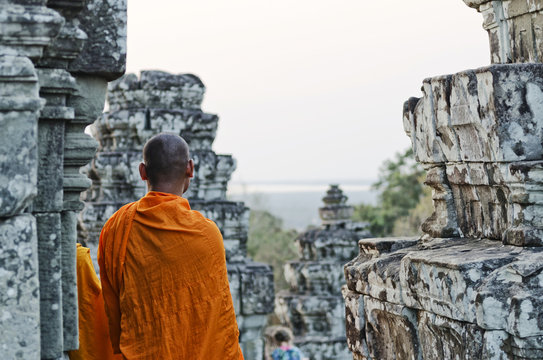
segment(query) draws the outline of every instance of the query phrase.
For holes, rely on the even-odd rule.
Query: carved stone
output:
[[[493,1],[464,1],[485,15],[485,27],[490,33],[492,63],[505,63],[423,80],[422,98],[411,98],[404,105],[404,128],[411,141],[416,158],[427,170],[426,184],[433,189],[434,212],[422,225],[424,233],[421,239],[364,239],[359,242],[360,255],[344,267],[348,288],[344,292],[349,347],[357,359],[401,358],[406,359],[540,359],[543,353],[543,316],[541,299],[543,292],[543,233],[541,193],[543,154],[543,67],[541,63],[542,4],[527,0]]]
[[[93,53],[85,53],[84,60],[93,64],[104,64],[99,60],[107,54],[97,47],[99,39],[105,40],[106,34],[93,32],[105,22],[111,22],[123,17],[123,9],[106,2],[100,6],[109,12],[99,19],[81,13],[85,6],[85,0],[68,1],[56,0],[6,0],[0,7],[0,125],[4,135],[0,148],[0,168],[3,179],[0,183],[0,215],[1,253],[8,254],[0,264],[0,286],[5,287],[7,298],[1,299],[2,313],[0,327],[0,358],[57,359],[67,356],[65,351],[78,348],[78,321],[75,254],[77,212],[83,208],[78,195],[90,185],[89,180],[78,172],[92,157],[96,146],[82,140],[84,127],[93,122],[103,109],[107,81],[100,74],[107,74],[110,80],[124,68],[124,58],[120,58],[115,71],[104,67],[100,71],[88,72],[86,82],[102,88],[102,102],[92,114],[78,108],[72,97],[92,97],[96,91],[81,92],[79,75],[85,69],[69,70],[69,64],[79,57],[83,47],[96,49]],[[125,38],[109,34],[106,40],[124,48]],[[115,22],[120,34],[125,23]],[[14,272],[16,263],[25,271]],[[17,303],[9,300],[13,295],[17,296]],[[74,177],[80,179],[74,183],[69,181]],[[78,26],[86,23],[85,31]],[[86,31],[94,36],[88,39]]]

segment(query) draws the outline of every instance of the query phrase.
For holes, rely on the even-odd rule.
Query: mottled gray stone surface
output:
[[[2,128],[4,141],[0,141],[0,216],[4,217],[14,215],[21,212],[30,205],[37,193],[37,139],[38,135],[37,122],[38,113],[44,102],[39,97],[39,88],[37,75],[30,60],[24,57],[12,55],[0,55],[0,101],[0,121]]]
[[[543,3],[529,0],[463,0],[483,14],[485,29],[489,32],[492,62],[496,65],[423,80],[422,98],[410,98],[404,105],[403,123],[417,159],[427,170],[426,184],[433,189],[434,213],[421,225],[424,235],[419,239],[361,239],[359,255],[344,267],[348,289],[344,289],[348,343],[355,359],[543,359],[543,333],[543,232],[541,192],[543,161],[543,66],[540,62],[542,53]]]
[[[497,239],[509,244],[530,246],[542,244],[543,224],[541,220],[543,212],[539,197],[541,159],[543,155],[542,139],[543,119],[543,64],[517,64],[513,65],[497,65],[424,80],[422,99],[410,99],[404,106],[404,128],[411,138],[416,157],[428,170],[427,184],[434,189],[435,213],[423,224],[423,230],[433,237],[461,236]]]
[[[543,15],[543,5],[540,1],[528,0],[463,0],[467,5],[476,9],[482,14],[484,19],[483,28],[488,31],[491,54],[491,59],[492,63],[542,62],[543,56],[543,46],[540,40],[542,35]]]
[[[126,61],[126,37],[127,15],[127,0],[110,0],[106,1],[96,0],[88,0],[84,8],[78,16],[79,26],[88,36],[88,40],[84,43],[83,48],[78,57],[69,64],[69,71],[73,73],[92,75],[111,81],[123,75],[125,71]]]
[[[79,348],[79,338],[78,329],[79,323],[77,281],[77,271],[76,264],[77,254],[76,245],[73,240],[77,238],[77,213],[73,211],[65,211],[61,213],[61,221],[62,225],[61,234],[61,242],[62,292],[63,330],[63,341],[64,349],[75,349]]]
[[[37,250],[36,246],[37,242],[36,225],[34,217],[28,214],[23,214],[0,220],[0,359],[38,359],[40,355],[40,300]]]
[[[64,22],[64,18],[54,11],[45,7],[45,1],[35,1],[31,2],[17,1],[4,1],[0,9],[0,53],[5,54],[10,53],[36,60],[42,56],[44,48],[57,36]]]
[[[274,294],[272,269],[267,265],[256,263],[247,258],[246,248],[249,214],[249,210],[243,203],[226,201],[226,192],[229,179],[236,166],[235,160],[229,155],[218,155],[211,148],[217,132],[218,116],[203,112],[200,107],[205,90],[203,83],[196,76],[188,74],[176,75],[158,71],[143,71],[140,77],[130,74],[110,84],[108,96],[109,110],[93,124],[94,135],[101,145],[91,165],[85,169],[94,184],[85,195],[86,207],[82,214],[80,235],[91,249],[96,249],[101,228],[110,216],[123,205],[144,196],[146,192],[145,184],[139,177],[138,166],[142,159],[141,152],[146,141],[155,134],[163,132],[178,134],[187,139],[195,165],[195,174],[188,191],[183,195],[189,199],[192,209],[197,210],[215,222],[221,231],[224,241],[230,286],[240,332],[240,343],[246,359],[262,359],[264,349],[263,330],[267,322],[267,315],[273,311]]]
[[[39,274],[40,314],[41,354],[42,358],[49,359],[55,359],[62,356],[63,348],[63,328],[62,305],[62,280],[61,239],[61,221],[59,213],[46,213],[42,214],[34,214],[37,223],[38,241]]]

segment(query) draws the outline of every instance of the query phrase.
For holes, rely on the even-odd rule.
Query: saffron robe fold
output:
[[[238,340],[239,334],[228,282],[224,247],[221,234],[216,225],[197,211],[191,210],[187,200],[176,195],[152,191],[138,201],[123,206],[107,221],[101,232],[98,258],[104,299],[109,322],[111,342],[116,353],[122,353],[126,360],[176,359],[235,360],[243,359]]]
[[[114,355],[109,336],[107,321],[100,282],[96,274],[90,255],[90,250],[78,243],[77,246],[77,280],[79,316],[79,349],[68,352],[70,360],[104,360],[123,359],[120,355]]]

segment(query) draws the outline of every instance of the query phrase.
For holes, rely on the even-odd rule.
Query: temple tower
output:
[[[299,249],[300,260],[288,262],[284,268],[285,277],[290,287],[290,290],[279,292],[276,297],[276,313],[283,325],[290,327],[295,335],[294,343],[303,350],[304,354],[314,360],[332,360],[351,359],[352,355],[348,351],[345,335],[344,305],[341,294],[341,288],[344,283],[343,272],[343,265],[356,254],[358,240],[369,236],[369,232],[365,229],[366,224],[352,222],[353,207],[346,204],[347,198],[338,185],[332,185],[323,198],[324,206],[318,209],[322,224],[319,228],[309,230],[301,234],[296,240]]]
[[[264,350],[263,329],[267,322],[267,315],[273,311],[274,288],[272,269],[267,265],[253,262],[247,258],[246,248],[249,210],[243,203],[226,201],[226,192],[229,179],[237,164],[231,155],[218,155],[212,149],[218,125],[218,116],[201,111],[205,87],[199,78],[190,74],[175,75],[158,71],[143,71],[140,77],[129,74],[110,85],[108,96],[109,110],[93,125],[93,133],[101,145],[87,172],[93,183],[86,195],[86,207],[82,214],[81,235],[95,254],[101,228],[107,219],[124,204],[137,200],[146,194],[146,184],[139,178],[138,166],[142,159],[142,150],[145,143],[152,136],[162,132],[179,134],[188,142],[195,165],[195,175],[185,196],[189,199],[192,208],[201,212],[207,217],[215,221],[222,233],[226,252],[229,280],[240,332],[240,343],[246,359],[262,359]]]
[[[360,255],[345,266],[348,289],[344,292],[349,346],[356,359],[543,359],[543,232],[542,214],[543,124],[543,72],[542,55],[543,3],[529,0],[476,1],[464,0],[484,15],[484,27],[489,33],[492,66],[423,80],[422,98],[411,98],[404,105],[404,128],[411,141],[416,158],[427,170],[426,184],[433,189],[434,213],[421,225],[424,235],[419,239],[372,239],[359,241]]]

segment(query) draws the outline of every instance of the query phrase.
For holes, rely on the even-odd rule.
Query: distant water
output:
[[[324,205],[322,200],[330,184],[307,183],[279,183],[275,184],[251,183],[246,184],[230,183],[228,193],[228,199],[234,201],[242,201],[252,209],[261,210],[266,210],[283,220],[283,228],[304,231],[308,225],[320,225],[320,220],[318,214],[318,208]],[[340,187],[348,198],[347,203],[351,205],[357,205],[361,203],[375,204],[377,199],[377,192],[372,190],[368,182],[360,184],[351,183],[343,185],[339,183]]]

